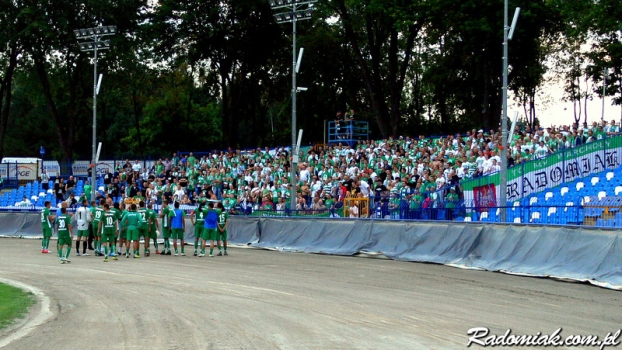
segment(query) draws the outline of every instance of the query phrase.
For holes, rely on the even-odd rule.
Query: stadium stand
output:
[[[129,161],[116,169],[112,183],[99,177],[95,186],[98,196],[110,195],[113,202],[125,201],[139,190],[149,200],[160,203],[163,193],[169,192],[171,196],[191,208],[198,200],[221,199],[239,214],[264,215],[297,215],[346,216],[351,205],[361,206],[358,217],[379,217],[393,219],[457,220],[464,221],[499,222],[501,209],[494,202],[484,205],[464,200],[460,184],[465,180],[476,178],[486,179],[498,171],[500,160],[498,155],[500,132],[472,130],[463,135],[373,140],[354,140],[359,134],[356,128],[342,127],[340,131],[330,131],[330,145],[315,147],[300,155],[297,190],[297,213],[286,212],[289,195],[289,170],[287,166],[289,155],[284,148],[204,153],[195,159],[192,153],[179,157],[160,159],[148,167],[144,162],[137,172]],[[621,224],[620,203],[616,197],[622,190],[622,178],[619,167],[531,194],[509,204],[506,221],[517,223],[580,224],[609,227]],[[583,129],[566,127],[516,131],[509,149],[512,166],[539,160],[587,143],[598,146],[619,131],[615,125],[593,125],[587,138]],[[47,191],[36,181],[3,194],[0,198],[0,208],[11,209],[40,208],[47,199],[55,204],[54,181],[49,181]],[[133,172],[143,180],[151,177],[151,184],[138,181],[138,188],[134,191],[127,185],[125,176]],[[84,179],[78,179],[75,189],[76,203],[84,193]],[[182,188],[177,179],[188,179],[188,185]],[[23,205],[23,196],[30,201],[31,205]],[[166,184],[167,178],[172,178],[172,187]],[[158,195],[149,196],[150,190]]]

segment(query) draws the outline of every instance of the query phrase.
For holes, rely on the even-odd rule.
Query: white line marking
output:
[[[0,278],[0,282],[14,286],[32,292],[41,303],[41,310],[38,315],[31,319],[24,325],[4,338],[5,339],[0,339],[0,348],[4,347],[14,341],[26,336],[38,326],[44,323],[53,316],[53,312],[51,310],[51,302],[48,296],[44,294],[41,290],[35,287],[19,282],[2,278]]]

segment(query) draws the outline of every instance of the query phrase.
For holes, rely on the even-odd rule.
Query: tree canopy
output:
[[[117,25],[118,35],[110,37],[112,49],[100,52],[97,70],[105,75],[97,101],[98,141],[104,142],[103,157],[157,156],[179,150],[204,150],[289,145],[291,98],[291,25],[277,25],[267,0],[114,0],[0,0],[0,152],[0,156],[31,156],[38,153],[39,146],[45,146],[56,159],[90,158],[91,144],[93,73],[93,53],[80,52],[73,30],[104,25]],[[309,90],[298,95],[298,127],[305,129],[304,143],[323,141],[324,121],[333,119],[336,112],[354,109],[359,117],[370,122],[374,138],[404,135],[457,132],[470,128],[498,128],[501,112],[501,94],[503,22],[503,0],[439,0],[417,1],[389,0],[321,0],[314,4],[313,19],[297,23],[298,46],[306,48],[297,82]],[[523,105],[531,120],[536,120],[536,106],[548,73],[565,82],[567,99],[579,103],[602,93],[603,78],[607,79],[605,95],[614,96],[614,103],[622,106],[622,13],[618,2],[611,0],[511,0],[509,8],[522,7],[519,25],[510,46],[509,86],[518,104]]]

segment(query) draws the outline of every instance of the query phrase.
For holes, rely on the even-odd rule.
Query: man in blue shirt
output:
[[[202,257],[205,256],[206,241],[210,239],[210,249],[209,256],[213,258],[214,240],[218,240],[217,236],[218,234],[218,212],[214,208],[213,202],[209,202],[206,210],[204,207],[204,230],[202,236],[203,241],[202,246],[201,254],[198,256]]]
[[[174,205],[174,215],[171,220],[172,235],[174,248],[175,252],[175,256],[179,256],[177,244],[178,239],[182,240],[181,241],[181,255],[185,257],[185,252],[184,247],[185,243],[184,239],[185,231],[185,212],[179,208],[180,204],[176,201]]]

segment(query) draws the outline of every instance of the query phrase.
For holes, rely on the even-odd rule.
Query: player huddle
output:
[[[140,240],[144,238],[144,256],[151,256],[150,244],[153,239],[156,254],[171,255],[171,237],[173,241],[174,256],[185,255],[185,212],[179,208],[179,202],[175,202],[172,207],[164,200],[159,216],[150,203],[146,208],[143,200],[137,204],[123,204],[115,203],[112,207],[103,200],[97,205],[94,201],[88,209],[88,201],[84,200],[76,212],[77,235],[76,244],[76,256],[86,255],[86,241],[89,235],[89,222],[92,226],[95,255],[104,257],[104,262],[108,262],[110,256],[114,260],[118,260],[118,256],[123,254],[117,250],[117,242],[121,250],[125,246],[125,257],[140,258]],[[204,257],[207,241],[210,241],[209,257],[214,257],[213,250],[216,245],[219,250],[218,256],[223,255],[222,249],[224,245],[224,255],[228,255],[227,250],[227,237],[228,215],[222,203],[218,202],[216,206],[211,201],[206,207],[202,202],[190,215],[190,220],[194,226],[194,256]],[[62,264],[68,263],[74,237],[71,216],[63,206],[55,216],[50,211],[51,203],[47,201],[41,213],[41,219],[43,234],[42,252],[47,254],[54,221],[58,234],[57,252]],[[162,230],[161,235],[164,241],[164,249],[160,252],[158,248],[159,227],[157,218],[161,219]],[[83,253],[80,254],[80,241],[83,241]],[[200,240],[202,240],[200,254],[198,250]]]

